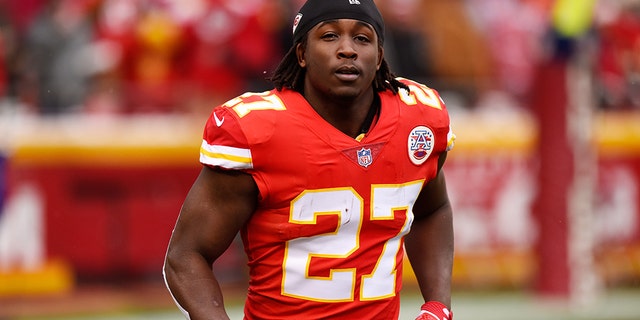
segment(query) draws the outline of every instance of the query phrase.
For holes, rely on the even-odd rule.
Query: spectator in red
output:
[[[275,38],[279,37],[285,25],[287,11],[280,0],[247,0],[243,1],[221,0],[208,0],[206,13],[190,24],[186,26],[188,35],[186,54],[184,62],[187,77],[185,86],[188,93],[184,95],[190,99],[189,108],[193,110],[209,110],[212,105],[222,103],[226,97],[237,95],[245,91],[262,91],[269,85],[263,79],[271,73],[271,69],[277,62],[282,50]]]
[[[609,21],[604,21],[600,27],[600,36],[597,77],[600,85],[600,100],[602,108],[613,109],[621,109],[640,108],[640,88],[638,84],[640,80],[640,5],[636,4],[623,5],[609,2],[613,10],[619,10],[613,19]]]

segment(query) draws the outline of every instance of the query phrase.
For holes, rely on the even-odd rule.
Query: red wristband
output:
[[[415,320],[453,320],[453,313],[443,304],[437,301],[428,301],[421,306],[421,310],[419,315]]]

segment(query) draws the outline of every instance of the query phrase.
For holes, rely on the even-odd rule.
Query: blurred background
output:
[[[247,91],[270,90],[267,78],[291,44],[291,23],[301,0],[0,0],[0,319],[84,316],[119,313],[111,318],[126,318],[126,312],[168,312],[139,314],[138,319],[180,319],[162,283],[161,269],[168,240],[184,197],[200,169],[198,154],[202,128],[211,108]],[[376,0],[386,21],[385,55],[397,76],[412,78],[438,90],[447,104],[458,140],[445,168],[455,215],[454,309],[459,319],[513,319],[504,308],[516,308],[519,319],[544,319],[538,307],[550,301],[558,312],[548,316],[555,319],[640,319],[640,155],[640,0]],[[238,240],[214,266],[228,291],[237,293],[227,301],[241,305],[246,276],[242,247]],[[407,298],[419,307],[413,275],[405,271]]]

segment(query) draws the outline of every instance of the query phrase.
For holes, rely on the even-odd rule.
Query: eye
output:
[[[331,32],[327,32],[321,36],[321,39],[326,40],[330,40],[338,38],[338,35],[335,33]]]
[[[371,41],[369,37],[364,35],[358,35],[353,38],[356,40],[356,41],[366,43],[370,43]]]

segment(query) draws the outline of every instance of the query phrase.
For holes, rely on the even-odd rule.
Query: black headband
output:
[[[362,21],[371,25],[374,29],[379,39],[381,45],[384,41],[384,21],[373,0],[308,0],[302,7],[294,20],[293,27],[293,38],[294,44],[299,42],[305,34],[317,24],[324,21],[338,19],[352,19]]]

